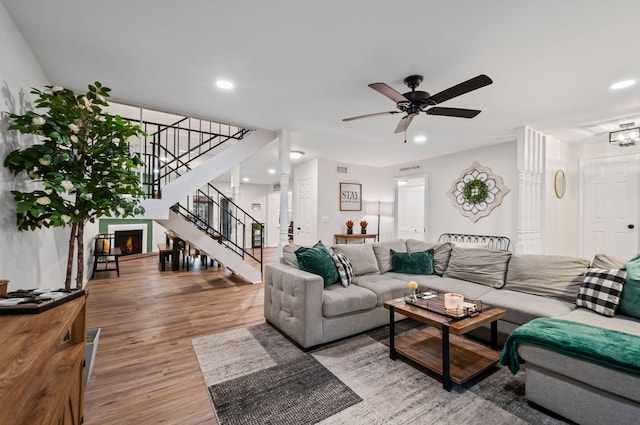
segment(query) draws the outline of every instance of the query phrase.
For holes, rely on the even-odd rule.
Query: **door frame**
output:
[[[424,214],[423,218],[424,222],[424,229],[425,239],[428,238],[428,211],[429,207],[428,200],[428,174],[424,173],[424,174],[405,175],[399,176],[394,176],[394,206],[393,210],[394,222],[394,234],[397,239],[399,232],[399,217],[398,213],[399,205],[399,187],[398,182],[402,180],[410,180],[422,178],[424,181],[424,190],[423,194],[424,200]]]

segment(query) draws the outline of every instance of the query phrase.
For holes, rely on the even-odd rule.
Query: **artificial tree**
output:
[[[35,102],[37,109],[21,115],[9,114],[13,122],[9,129],[22,133],[42,136],[40,141],[24,149],[14,150],[5,158],[4,165],[16,176],[23,173],[31,180],[39,183],[33,191],[11,191],[16,202],[18,230],[33,230],[45,227],[71,227],[65,283],[65,288],[70,288],[74,256],[77,252],[77,270],[76,287],[82,287],[84,271],[84,228],[87,221],[94,222],[97,217],[106,216],[126,217],[143,213],[144,209],[139,204],[143,193],[136,169],[142,164],[139,154],[131,152],[128,140],[132,137],[145,135],[140,127],[104,111],[110,89],[97,82],[89,86],[86,94],[76,94],[71,90],[56,86],[46,86],[46,91],[34,89],[30,92],[38,97]]]

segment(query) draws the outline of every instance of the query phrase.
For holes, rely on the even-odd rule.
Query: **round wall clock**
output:
[[[558,199],[562,199],[565,194],[566,190],[566,177],[562,169],[558,169],[555,173],[554,180],[554,188],[555,194]]]

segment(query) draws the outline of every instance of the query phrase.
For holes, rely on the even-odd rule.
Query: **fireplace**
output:
[[[148,229],[147,224],[139,223],[129,223],[125,224],[108,224],[107,229],[107,233],[116,235],[116,233],[125,232],[138,231],[142,232],[140,252],[144,253],[148,252],[147,241]],[[125,250],[122,250],[123,254],[125,254]]]
[[[143,230],[121,230],[119,231],[115,231],[114,234],[115,245],[121,249],[122,255],[128,255],[142,253],[143,237]]]

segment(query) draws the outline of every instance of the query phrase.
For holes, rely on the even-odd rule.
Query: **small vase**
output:
[[[349,227],[347,229],[347,234],[353,234],[353,228]]]
[[[366,234],[366,228],[361,228],[361,234]]]

